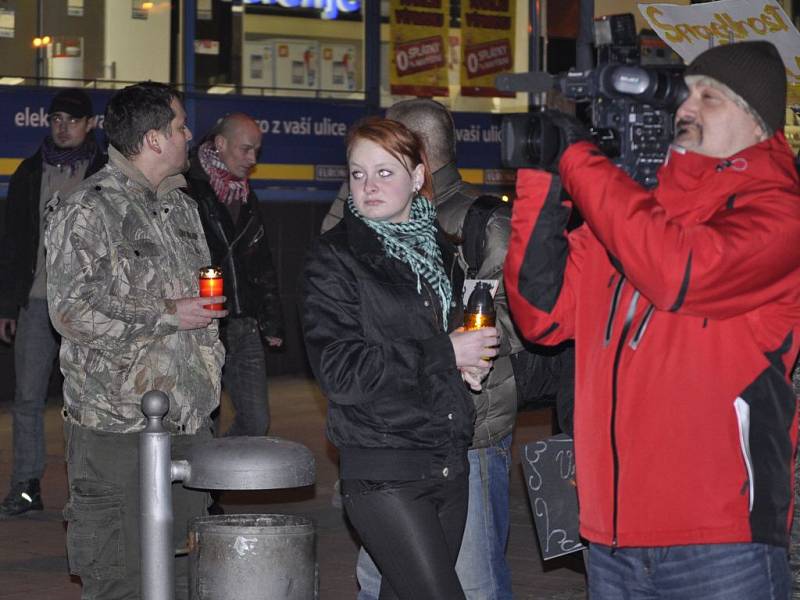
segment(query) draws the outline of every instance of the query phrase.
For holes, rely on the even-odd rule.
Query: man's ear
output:
[[[214,136],[213,143],[214,147],[217,151],[225,149],[227,142],[226,138],[222,134],[218,134]]]
[[[762,127],[758,124],[757,123],[755,129],[754,133],[756,137],[759,141],[760,142],[764,141],[770,137]]]
[[[157,132],[156,130],[152,129],[145,133],[143,140],[143,147],[145,145],[159,155],[162,152]]]
[[[97,116],[92,116],[87,119],[87,132],[91,131],[93,129],[97,126]]]

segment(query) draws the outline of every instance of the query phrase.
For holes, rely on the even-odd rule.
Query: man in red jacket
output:
[[[654,190],[644,189],[600,153],[573,119],[560,117],[557,124],[567,147],[557,163],[561,183],[587,223],[568,235],[564,231],[568,210],[560,201],[559,178],[540,171],[520,170],[505,277],[510,307],[524,335],[542,344],[576,338],[575,440],[581,533],[590,543],[588,571],[591,600],[626,598],[736,599],[789,598],[787,551],[793,459],[796,442],[796,402],[788,377],[800,344],[800,186],[791,151],[783,135],[787,76],[775,46],[763,41],[722,45],[700,54],[685,71],[690,94],[676,113],[676,137]]]

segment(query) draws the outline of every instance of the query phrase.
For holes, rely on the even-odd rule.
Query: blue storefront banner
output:
[[[337,186],[345,176],[345,139],[348,128],[367,113],[363,103],[328,100],[199,94],[187,96],[186,104],[190,127],[197,142],[225,115],[234,112],[243,112],[253,117],[263,132],[262,148],[258,166],[253,178],[254,187],[303,185],[329,189]],[[52,88],[36,88],[0,86],[0,176],[7,177],[13,172],[17,161],[34,153],[47,131],[47,107],[56,91]],[[458,165],[460,169],[470,171],[467,180],[486,185],[508,185],[514,178],[500,168],[500,115],[481,113],[455,113]],[[113,91],[88,90],[98,117],[98,136],[104,143],[102,113]]]
[[[203,95],[188,99],[188,103],[193,103],[194,121],[194,133],[198,138],[213,128],[217,121],[225,115],[234,112],[242,112],[248,114],[258,123],[263,135],[259,162],[267,164],[325,164],[329,165],[344,164],[345,149],[344,142],[348,127],[366,113],[363,104],[340,103],[299,99],[283,99],[243,96],[219,96]]]

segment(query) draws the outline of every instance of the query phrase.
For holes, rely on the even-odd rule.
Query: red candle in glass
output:
[[[201,297],[211,297],[223,295],[223,283],[222,268],[214,266],[208,266],[199,269],[199,284]],[[205,308],[211,310],[224,310],[223,304],[215,304],[205,305]]]

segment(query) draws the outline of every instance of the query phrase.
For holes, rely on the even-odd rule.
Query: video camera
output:
[[[674,134],[673,115],[688,94],[682,75],[683,67],[675,65],[641,65],[633,15],[627,14],[607,17],[595,23],[595,44],[598,49],[598,66],[590,70],[575,70],[556,76],[545,73],[507,74],[496,77],[496,87],[500,90],[539,93],[552,89],[558,90],[567,98],[576,102],[591,102],[591,134],[598,147],[633,178],[646,187],[653,187],[656,183],[656,171],[663,161]],[[561,136],[549,112],[511,114],[502,119],[501,155],[504,166],[513,168],[549,166],[563,150]]]

